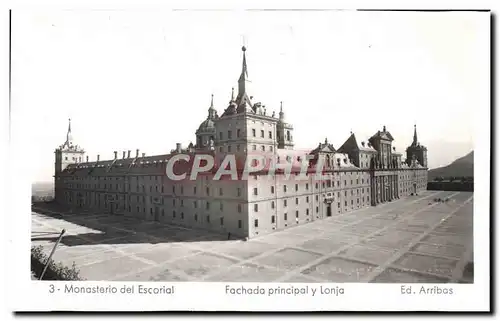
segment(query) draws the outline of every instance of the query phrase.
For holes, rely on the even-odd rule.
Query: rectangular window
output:
[[[305,188],[306,186],[306,190],[310,189],[308,187],[308,183],[306,183]]]
[[[258,204],[254,204],[254,211],[257,212],[258,212]]]
[[[220,206],[220,211],[223,211],[223,204],[221,201]]]
[[[271,186],[271,194],[274,194],[274,186]]]
[[[230,129],[228,132],[228,139],[231,139],[232,137],[232,132]]]
[[[299,199],[297,197],[296,199],[296,205],[300,204],[299,203]]]
[[[299,211],[296,211],[296,218],[300,217],[299,216]]]
[[[287,205],[287,200],[282,201],[284,202],[284,207],[288,206]]]
[[[228,153],[231,153],[232,149],[232,146],[230,145],[227,147]]]
[[[306,196],[306,203],[309,203],[309,196]]]
[[[240,147],[239,143],[236,147],[237,152],[239,152],[240,151]]]
[[[315,197],[316,201],[320,200],[319,199],[319,196],[317,194]]]
[[[258,219],[255,219],[254,222],[254,227],[256,227],[257,229],[258,225]]]
[[[238,197],[241,196],[241,188],[237,188],[237,195]]]
[[[268,134],[269,139],[272,139],[272,131],[269,131]]]
[[[206,209],[209,210],[210,208],[210,204],[208,201],[206,204]]]
[[[306,209],[306,215],[309,215],[309,209]]]
[[[287,213],[284,213],[284,220],[287,221]]]
[[[263,144],[261,147],[262,152],[263,151],[265,151],[265,146]]]
[[[222,196],[223,194],[223,189],[221,188],[219,188],[219,195]]]
[[[184,219],[184,214],[185,213],[181,212],[181,219]]]
[[[320,212],[319,211],[319,207],[317,205],[316,209],[316,213]]]
[[[271,208],[274,209],[275,208],[275,204],[273,200],[271,203]]]
[[[257,188],[254,188],[253,193],[254,191],[254,195],[258,195],[258,191]]]
[[[194,208],[197,208],[197,201],[193,201],[193,204]]]
[[[223,133],[221,132],[219,132],[219,140],[223,140]]]
[[[252,145],[252,150],[256,151],[257,149],[256,145]]]
[[[206,219],[207,223],[210,223],[210,216],[208,215],[207,214]]]
[[[198,217],[196,213],[194,217],[195,219],[196,222],[198,219]]]
[[[237,129],[237,137],[239,138],[241,134],[241,130],[239,129]]]
[[[264,138],[265,137],[264,132],[264,130],[261,130],[261,138]]]
[[[254,129],[252,129],[252,136],[255,137],[256,137],[256,130]]]
[[[220,225],[223,226],[224,224],[224,219],[222,216],[220,219]]]
[[[288,186],[284,185],[284,190],[285,194],[287,191],[287,187]]]
[[[241,213],[242,211],[242,209],[241,204],[238,204],[238,212]]]
[[[274,224],[275,222],[275,217],[273,214],[271,217],[271,223]]]
[[[298,191],[298,184],[295,184],[295,191]]]
[[[240,228],[241,230],[242,226],[242,220],[238,220],[238,228]]]

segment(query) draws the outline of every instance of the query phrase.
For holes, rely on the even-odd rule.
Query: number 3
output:
[[[55,291],[53,283],[52,285],[51,283],[49,293],[54,293]]]

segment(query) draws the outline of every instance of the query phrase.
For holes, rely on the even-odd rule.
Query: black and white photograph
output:
[[[21,198],[25,203],[8,218],[17,223],[8,237],[19,240],[16,257],[26,263],[15,268],[26,286],[52,302],[45,307],[42,303],[18,304],[21,310],[120,310],[120,300],[123,310],[313,311],[354,310],[489,310],[490,88],[490,11],[279,10],[113,9],[55,9],[10,11],[10,150],[19,162],[13,173],[25,172],[19,180],[11,175],[11,204]],[[14,196],[15,184],[31,195]],[[357,303],[356,297],[372,296]]]

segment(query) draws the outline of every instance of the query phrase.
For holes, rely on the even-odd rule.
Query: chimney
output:
[[[182,149],[181,148],[181,143],[176,143],[176,151],[179,153],[181,153]]]
[[[126,153],[127,152],[123,151],[123,159],[125,159]]]
[[[89,160],[89,156],[86,156],[86,161],[88,164]]]
[[[365,142],[363,142],[365,141],[361,142],[362,146],[365,147]]]
[[[139,156],[139,149],[136,149],[136,158],[140,157]]]
[[[142,157],[144,158],[145,157],[145,153],[142,153]]]
[[[100,159],[100,155],[98,153],[97,157],[97,161],[101,160]]]
[[[117,151],[114,151],[114,159],[117,159]]]
[[[128,149],[127,158],[130,158],[130,155],[131,151],[129,150]]]

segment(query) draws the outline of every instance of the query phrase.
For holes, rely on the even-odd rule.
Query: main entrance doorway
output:
[[[333,216],[332,215],[331,204],[327,204],[327,217]]]
[[[159,221],[160,220],[159,209],[158,207],[155,207],[154,218],[155,221]]]

